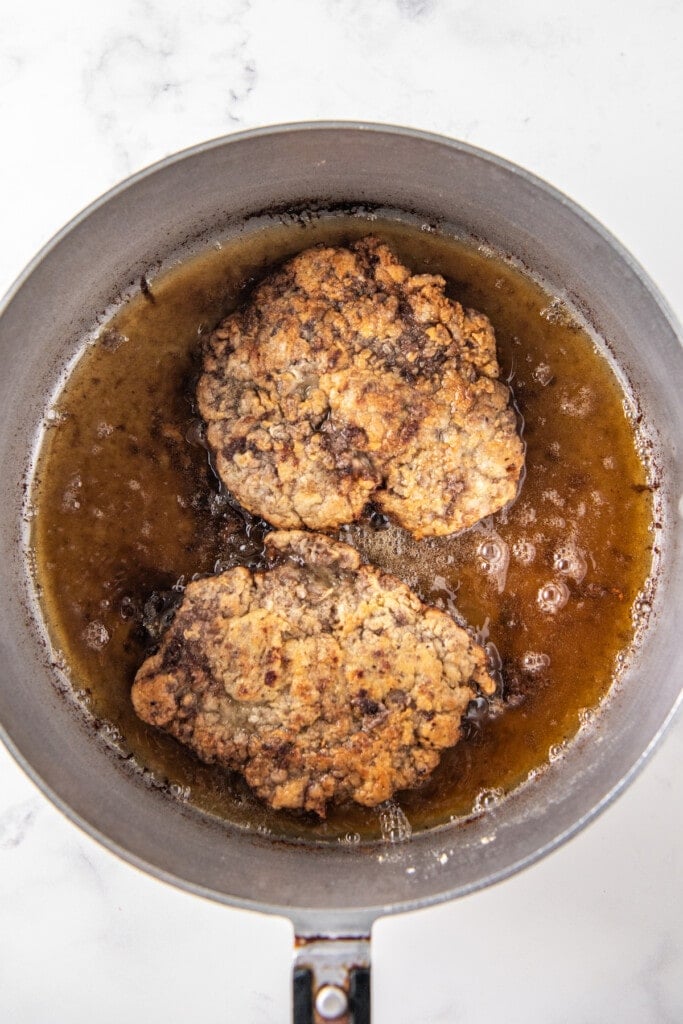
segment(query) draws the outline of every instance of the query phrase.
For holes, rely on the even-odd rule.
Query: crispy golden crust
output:
[[[345,248],[312,248],[292,259],[257,288],[247,304],[222,322],[208,340],[197,396],[220,476],[244,507],[279,527],[329,530],[356,519],[370,498],[417,538],[455,532],[494,512],[515,497],[523,463],[523,449],[506,386],[499,381],[494,332],[487,318],[444,297],[445,279],[430,275],[411,276],[386,246],[370,236]]]
[[[182,602],[158,652],[144,662],[135,679],[131,697],[138,716],[187,744],[202,760],[239,770],[256,793],[275,808],[303,808],[324,816],[327,803],[351,799],[372,807],[425,779],[438,763],[441,750],[458,742],[462,715],[478,690],[491,694],[494,688],[483,649],[445,613],[426,606],[398,579],[361,563],[356,550],[324,536],[295,531],[271,533],[265,540],[274,567],[263,573],[240,568],[188,584]]]

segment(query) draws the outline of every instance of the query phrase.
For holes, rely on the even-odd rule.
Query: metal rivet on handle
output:
[[[333,985],[324,985],[319,990],[316,997],[315,1007],[319,1016],[326,1020],[332,1021],[337,1019],[347,1011],[348,1007],[348,1001],[347,996],[343,989]]]

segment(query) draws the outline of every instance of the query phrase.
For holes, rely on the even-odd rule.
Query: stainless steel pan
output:
[[[217,901],[291,917],[299,937],[295,990],[297,1021],[311,1020],[316,996],[320,1011],[359,1023],[369,1018],[366,970],[351,971],[351,1008],[344,1009],[345,994],[319,990],[324,981],[347,987],[350,967],[368,967],[368,935],[376,917],[456,897],[495,882],[533,862],[580,829],[628,783],[656,744],[680,697],[683,657],[676,612],[683,598],[681,497],[683,493],[683,350],[665,303],[637,264],[604,229],[562,195],[517,167],[461,143],[413,131],[363,124],[303,124],[264,129],[210,142],[155,165],[111,191],[68,225],[33,261],[6,298],[0,314],[0,346],[4,369],[0,383],[0,458],[4,497],[0,529],[0,642],[1,646],[0,721],[7,746],[46,794],[75,822],[121,856],[162,879]],[[515,255],[554,289],[580,304],[634,387],[659,454],[663,543],[654,611],[642,647],[602,715],[598,731],[575,745],[541,777],[468,825],[419,834],[403,844],[359,846],[288,844],[226,826],[174,801],[125,769],[57,690],[27,577],[22,516],[24,488],[48,394],[99,315],[129,283],[160,262],[162,267],[198,248],[211,232],[231,230],[254,212],[316,203],[324,205],[359,202],[412,211],[464,229],[498,249]]]

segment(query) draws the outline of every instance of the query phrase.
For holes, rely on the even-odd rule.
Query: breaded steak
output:
[[[356,519],[369,499],[417,538],[455,532],[502,508],[516,493],[525,456],[507,386],[500,381],[494,333],[488,318],[445,297],[445,279],[430,275],[412,276],[386,245],[369,236],[344,248],[317,247],[304,251],[263,281],[243,307],[226,318],[208,339],[196,396],[220,477],[244,507],[278,527],[330,530]]]
[[[484,651],[448,614],[424,605],[410,589],[394,577],[363,563],[355,549],[322,535],[296,531],[270,533],[265,542],[273,567],[261,573],[239,568],[190,583],[160,649],[139,668],[131,694],[135,710],[143,720],[172,734],[203,760],[240,771],[257,794],[275,808],[303,808],[324,817],[327,803],[350,800],[372,807],[425,779],[439,762],[441,751],[459,741],[461,719],[472,697],[495,690]]]

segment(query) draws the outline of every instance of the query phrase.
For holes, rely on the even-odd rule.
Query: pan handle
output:
[[[370,935],[350,937],[296,937],[293,973],[293,1024],[370,1024]]]

